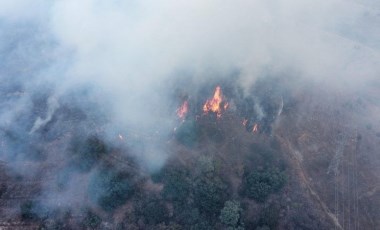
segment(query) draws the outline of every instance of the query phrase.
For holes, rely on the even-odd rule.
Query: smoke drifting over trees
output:
[[[0,2],[0,157],[1,165],[0,207],[2,219],[22,219],[30,223],[42,223],[49,227],[49,220],[78,227],[104,228],[105,221],[129,228],[182,227],[187,229],[228,228],[244,229],[308,227],[313,225],[314,217],[327,225],[344,229],[365,222],[363,217],[355,216],[358,207],[363,207],[370,189],[376,196],[377,187],[358,191],[360,159],[372,159],[374,169],[365,173],[377,175],[379,157],[372,154],[377,142],[365,135],[378,131],[380,72],[380,4],[373,0],[331,0],[327,1],[297,0],[176,1],[170,0],[119,1],[87,0],[81,1],[15,0]],[[218,86],[223,92],[223,108],[220,113],[203,113],[202,108]],[[307,179],[317,177],[327,183],[335,184],[335,197]],[[296,199],[296,195],[288,195],[289,190],[302,187],[309,191],[301,194],[291,210],[283,200]],[[313,206],[311,214],[301,220],[294,218],[304,206]],[[325,159],[314,157],[315,152],[324,152],[333,163],[325,168]],[[339,199],[355,198],[349,209]],[[328,171],[334,171],[334,178],[320,176],[321,171]],[[359,152],[366,147],[371,149],[365,158]],[[13,198],[21,200],[13,204],[4,204]],[[333,207],[326,205],[332,198],[337,204]],[[112,213],[112,220],[106,220],[107,213]],[[274,217],[283,221],[271,222]],[[316,197],[312,194],[327,194]]]

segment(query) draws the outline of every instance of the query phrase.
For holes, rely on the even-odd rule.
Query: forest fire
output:
[[[248,119],[244,119],[242,123],[243,126],[246,126],[248,122]]]
[[[224,111],[228,109],[228,104],[227,102],[223,102],[223,96],[222,91],[220,86],[217,86],[214,93],[213,98],[207,100],[203,107],[204,114],[205,113],[212,112],[216,113],[217,117],[220,118],[222,114],[223,109]]]
[[[257,133],[258,131],[258,125],[259,124],[255,123],[252,130],[253,133]]]
[[[176,112],[178,117],[183,120],[185,119],[186,115],[188,112],[188,101],[184,101],[182,105],[178,108]]]

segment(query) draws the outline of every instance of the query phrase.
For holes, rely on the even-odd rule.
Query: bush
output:
[[[276,229],[277,225],[278,227],[278,223],[280,216],[280,209],[278,206],[278,205],[273,204],[264,208],[260,214],[259,225],[260,226],[265,228],[265,226],[270,229]]]
[[[88,138],[86,141],[74,140],[72,144],[72,148],[73,156],[71,162],[74,166],[76,168],[81,171],[86,172],[90,171],[92,168],[102,156],[103,155],[107,153],[107,149],[105,143],[101,140],[98,138],[93,136],[93,137]]]
[[[102,221],[100,217],[90,211],[88,211],[86,216],[82,224],[84,228],[91,229],[95,229],[100,225]]]
[[[215,176],[213,177],[202,177],[195,182],[194,193],[194,200],[196,205],[199,209],[201,213],[204,213],[211,216],[215,216],[220,210],[223,206],[228,197],[226,184],[224,184],[220,178]]]
[[[203,220],[199,220],[198,223],[190,227],[191,230],[214,230],[215,228],[211,225],[207,219],[201,219]]]
[[[124,204],[129,197],[133,194],[134,190],[130,182],[128,177],[125,173],[121,173],[111,169],[103,169],[95,174],[91,180],[88,188],[88,192],[92,201],[98,203],[104,210],[108,211],[112,211],[116,208]]]
[[[165,199],[175,201],[181,203],[185,203],[191,191],[191,182],[189,172],[187,168],[167,165],[160,172],[154,173],[151,177],[152,181],[156,183],[163,183],[164,187],[162,191],[162,194]]]
[[[176,222],[182,224],[182,225],[191,226],[196,224],[199,223],[201,217],[198,209],[190,206],[185,207],[181,206],[174,206],[174,213]]]
[[[184,203],[189,195],[191,187],[191,185],[189,181],[188,176],[184,170],[178,169],[174,169],[165,173],[165,179],[163,191],[163,196],[167,199],[177,201]]]
[[[284,173],[280,172],[276,169],[272,169],[265,171],[255,171],[250,173],[245,177],[244,184],[244,192],[246,196],[255,200],[259,202],[264,202],[270,194],[276,192],[284,186],[286,181],[286,177]]]
[[[185,121],[178,129],[175,136],[177,141],[182,144],[186,146],[191,148],[195,146],[197,146],[196,145],[198,141],[199,132],[195,122],[193,121]]]
[[[265,226],[260,226],[254,229],[257,230],[271,230],[269,227],[264,225]]]
[[[160,223],[167,223],[168,221],[168,211],[164,201],[161,200],[157,198],[147,198],[149,199],[145,200],[140,208],[139,213],[145,220],[146,223],[150,225],[156,225]]]
[[[201,171],[201,173],[206,174],[211,174],[215,173],[216,169],[215,161],[212,158],[212,157],[201,155],[198,160],[198,165]]]
[[[20,210],[22,219],[27,220],[34,220],[38,219],[38,215],[36,214],[34,209],[35,209],[36,204],[32,201],[29,200],[20,205]]]

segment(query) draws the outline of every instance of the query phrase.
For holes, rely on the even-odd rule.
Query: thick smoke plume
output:
[[[216,0],[162,0],[124,1],[88,0],[78,1],[19,0],[0,2],[0,145],[4,146],[0,152],[0,159],[10,165],[16,174],[37,177],[41,174],[36,165],[24,166],[30,159],[32,153],[49,161],[71,162],[65,157],[72,144],[71,140],[99,136],[116,148],[124,148],[148,171],[155,171],[164,164],[169,155],[165,143],[179,122],[175,111],[182,102],[181,95],[172,96],[179,90],[186,93],[198,92],[203,83],[224,81],[233,77],[248,94],[257,79],[275,75],[285,79],[290,76],[296,87],[302,87],[303,81],[312,81],[329,90],[362,92],[379,84],[380,75],[380,4],[374,0],[332,0],[326,1],[304,0],[238,0],[234,1]],[[70,176],[69,170],[63,166],[59,170],[59,177],[69,178],[67,194],[60,196],[59,203],[71,203],[66,201],[79,196],[95,171],[90,171],[84,176]],[[41,193],[57,202],[56,185],[47,182],[46,190]],[[266,114],[256,103],[255,113],[261,120]],[[54,148],[43,144],[57,138]],[[141,143],[132,145],[128,142],[141,137]],[[71,129],[70,136],[60,135]],[[74,121],[68,121],[67,116],[75,117]],[[41,157],[40,152],[49,152]],[[51,140],[43,139],[43,134]]]

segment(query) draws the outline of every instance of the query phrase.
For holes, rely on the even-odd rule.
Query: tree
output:
[[[167,223],[169,219],[168,218],[169,215],[168,210],[166,206],[165,201],[157,197],[148,197],[140,203],[136,208],[138,213],[136,213],[145,219],[145,223],[151,225],[156,225],[162,223]]]
[[[72,156],[71,163],[75,168],[82,172],[86,172],[90,171],[103,155],[107,154],[107,146],[102,140],[95,136],[92,136],[85,140],[85,141],[80,138],[74,139],[71,145]]]
[[[182,166],[173,165],[167,164],[163,169],[158,172],[154,173],[151,177],[152,181],[156,183],[160,183],[164,184],[162,192],[163,197],[167,200],[174,201],[176,205],[182,206],[186,204],[191,191],[191,185],[190,171],[186,167]]]
[[[245,195],[249,197],[254,199],[259,202],[264,202],[270,194],[278,191],[284,186],[286,181],[286,177],[284,173],[279,171],[276,169],[271,169],[264,171],[254,171],[250,173],[245,177],[244,184],[244,189]]]
[[[268,226],[264,225],[265,226],[260,226],[255,229],[256,230],[270,230],[270,228]]]
[[[175,136],[177,141],[182,144],[190,148],[192,148],[196,146],[198,141],[199,131],[195,121],[189,120],[191,121],[185,121],[178,129]]]
[[[101,218],[92,212],[91,211],[87,211],[87,214],[82,223],[83,227],[89,229],[95,229],[100,225],[102,221]]]
[[[106,169],[101,169],[98,173],[94,174],[90,181],[88,189],[88,193],[90,194],[90,199],[94,202],[99,204],[103,209],[107,211],[111,211],[125,203],[128,198],[134,193],[134,189],[126,173],[122,173],[110,168],[104,168]]]
[[[212,216],[217,214],[224,204],[228,196],[227,191],[227,186],[222,181],[219,177],[214,176],[210,177],[203,176],[196,181],[194,191],[194,195],[195,203],[199,209],[201,213],[204,213]]]
[[[27,220],[34,220],[38,219],[38,216],[35,211],[35,206],[36,206],[34,202],[29,200],[20,205],[20,207],[21,215],[22,219]]]
[[[223,224],[227,226],[230,229],[243,229],[242,224],[240,218],[242,210],[241,206],[240,208],[240,203],[236,201],[226,201],[224,207],[221,211],[219,218]]]
[[[171,170],[166,172],[165,174],[164,183],[163,196],[167,199],[175,201],[182,203],[186,203],[186,200],[189,195],[191,187],[190,180],[189,182],[188,175],[185,169],[173,169]]]

